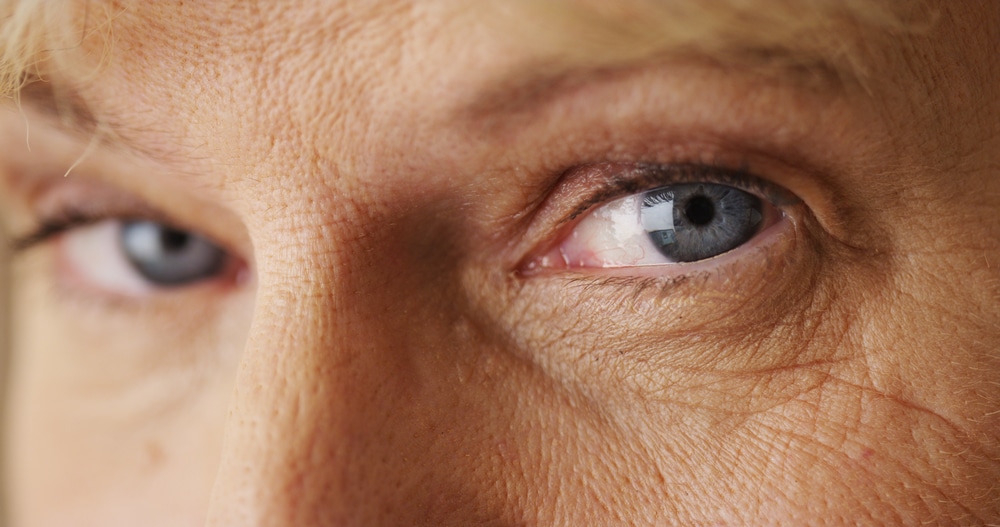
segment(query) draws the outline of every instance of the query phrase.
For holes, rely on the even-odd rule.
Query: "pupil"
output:
[[[711,200],[707,197],[702,195],[692,197],[685,205],[684,213],[690,222],[697,226],[703,226],[709,224],[715,216],[715,207]]]
[[[190,239],[190,235],[182,231],[167,229],[163,229],[160,234],[160,241],[165,251],[170,252],[178,252],[186,247]]]

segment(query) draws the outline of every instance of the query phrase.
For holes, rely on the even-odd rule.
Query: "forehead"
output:
[[[539,61],[581,62],[595,64],[636,60],[655,55],[702,55],[724,63],[770,62],[805,68],[822,66],[848,77],[860,66],[858,40],[872,46],[880,35],[904,33],[913,28],[925,27],[936,14],[916,1],[903,4],[866,0],[839,3],[819,0],[782,0],[687,2],[672,0],[624,0],[620,2],[598,2],[594,0],[513,0],[506,2],[463,2],[436,0],[419,3],[386,0],[374,2],[191,3],[175,2],[127,4],[113,18],[116,40],[122,40],[135,55],[168,53],[172,59],[216,60],[251,59],[259,66],[305,66],[299,73],[330,69],[350,63],[375,65],[381,59],[398,61],[400,66],[432,56],[434,50],[446,52],[457,63],[466,55],[492,51],[489,63],[501,63],[515,51]],[[484,50],[490,43],[502,45]]]
[[[87,2],[80,29],[93,61],[100,62],[107,86],[125,69],[130,80],[141,75],[144,87],[162,86],[168,93],[150,96],[164,102],[180,98],[217,99],[237,94],[245,101],[268,107],[286,104],[292,117],[300,101],[309,106],[353,90],[373,94],[397,79],[449,94],[475,83],[497,87],[492,93],[530,82],[529,73],[552,78],[577,67],[608,68],[656,57],[700,57],[723,65],[776,71],[779,75],[846,80],[865,73],[866,62],[856,44],[863,39],[868,47],[886,28],[900,29],[926,21],[926,13],[910,2],[906,7],[869,0],[849,2],[762,0],[755,2],[724,0],[697,3],[666,0],[628,0],[613,3],[590,0],[513,0],[509,2],[460,2],[437,0],[416,3],[391,0],[375,2],[127,2],[99,10]],[[369,97],[352,97],[353,106],[372,104]],[[312,117],[313,108],[302,110]]]
[[[79,85],[79,98],[94,114],[92,121],[104,121],[141,144],[176,144],[225,166],[273,167],[276,155],[285,166],[312,166],[315,170],[336,171],[318,165],[334,158],[339,163],[369,163],[382,144],[433,135],[431,130],[464,108],[485,119],[523,108],[602,74],[648,62],[699,61],[708,66],[812,87],[858,87],[875,97],[891,80],[893,97],[900,91],[897,75],[951,74],[956,55],[985,47],[964,45],[947,18],[916,3],[796,1],[785,0],[690,2],[663,0],[629,0],[615,3],[592,0],[525,0],[471,3],[443,0],[408,2],[390,0],[375,2],[135,2],[119,4],[106,11],[107,24],[97,12],[76,18],[88,24],[86,46],[95,70],[67,81]],[[935,45],[913,53],[911,37],[924,33],[935,23]]]

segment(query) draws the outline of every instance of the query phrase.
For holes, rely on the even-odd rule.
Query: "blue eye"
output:
[[[152,221],[131,221],[120,224],[119,245],[123,255],[134,270],[144,279],[155,286],[164,287],[175,287],[185,285],[214,277],[221,272],[227,261],[227,252],[197,234],[172,228]]]
[[[710,258],[729,251],[748,241],[759,229],[763,215],[763,205],[758,197],[730,186],[708,183],[678,184],[653,190],[643,195],[639,218],[643,227],[656,249],[664,256],[675,262],[692,262]]]
[[[772,200],[731,185],[706,182],[670,184],[610,201],[588,211],[558,244],[528,264],[529,268],[619,268],[659,266],[703,261],[736,250],[779,221],[784,215],[773,202],[787,198],[780,190],[771,190],[777,197]]]

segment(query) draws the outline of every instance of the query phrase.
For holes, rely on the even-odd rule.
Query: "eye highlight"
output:
[[[718,184],[707,183],[675,185],[654,190],[644,194],[639,209],[639,218],[646,235],[660,253],[674,262],[693,262],[713,257],[739,246],[755,234],[763,218],[764,211],[762,201],[753,195],[735,188]]]
[[[707,167],[680,167],[679,170],[637,170],[638,179],[615,180],[613,184],[631,194],[583,210],[581,219],[576,220],[555,246],[528,264],[527,270],[569,268],[619,268],[687,264],[710,259],[738,249],[785,216],[778,206],[798,201],[785,190],[776,189],[742,172],[714,171]],[[633,188],[650,185],[649,180],[661,185],[638,193]],[[662,180],[671,178],[678,182],[663,185]]]
[[[151,221],[129,221],[120,223],[118,238],[121,250],[133,269],[145,280],[160,287],[182,286],[209,278],[220,272],[226,263],[226,255],[225,251],[199,235]]]

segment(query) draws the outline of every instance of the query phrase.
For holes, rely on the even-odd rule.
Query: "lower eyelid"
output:
[[[578,317],[583,320],[605,319],[627,324],[631,328],[644,328],[658,335],[687,332],[696,327],[702,332],[705,324],[722,328],[755,320],[768,321],[773,313],[788,309],[810,291],[820,267],[820,252],[815,244],[822,235],[808,218],[795,211],[789,211],[740,250],[723,254],[709,260],[677,265],[598,269],[536,269],[521,277],[526,299],[545,299],[546,317]]]

